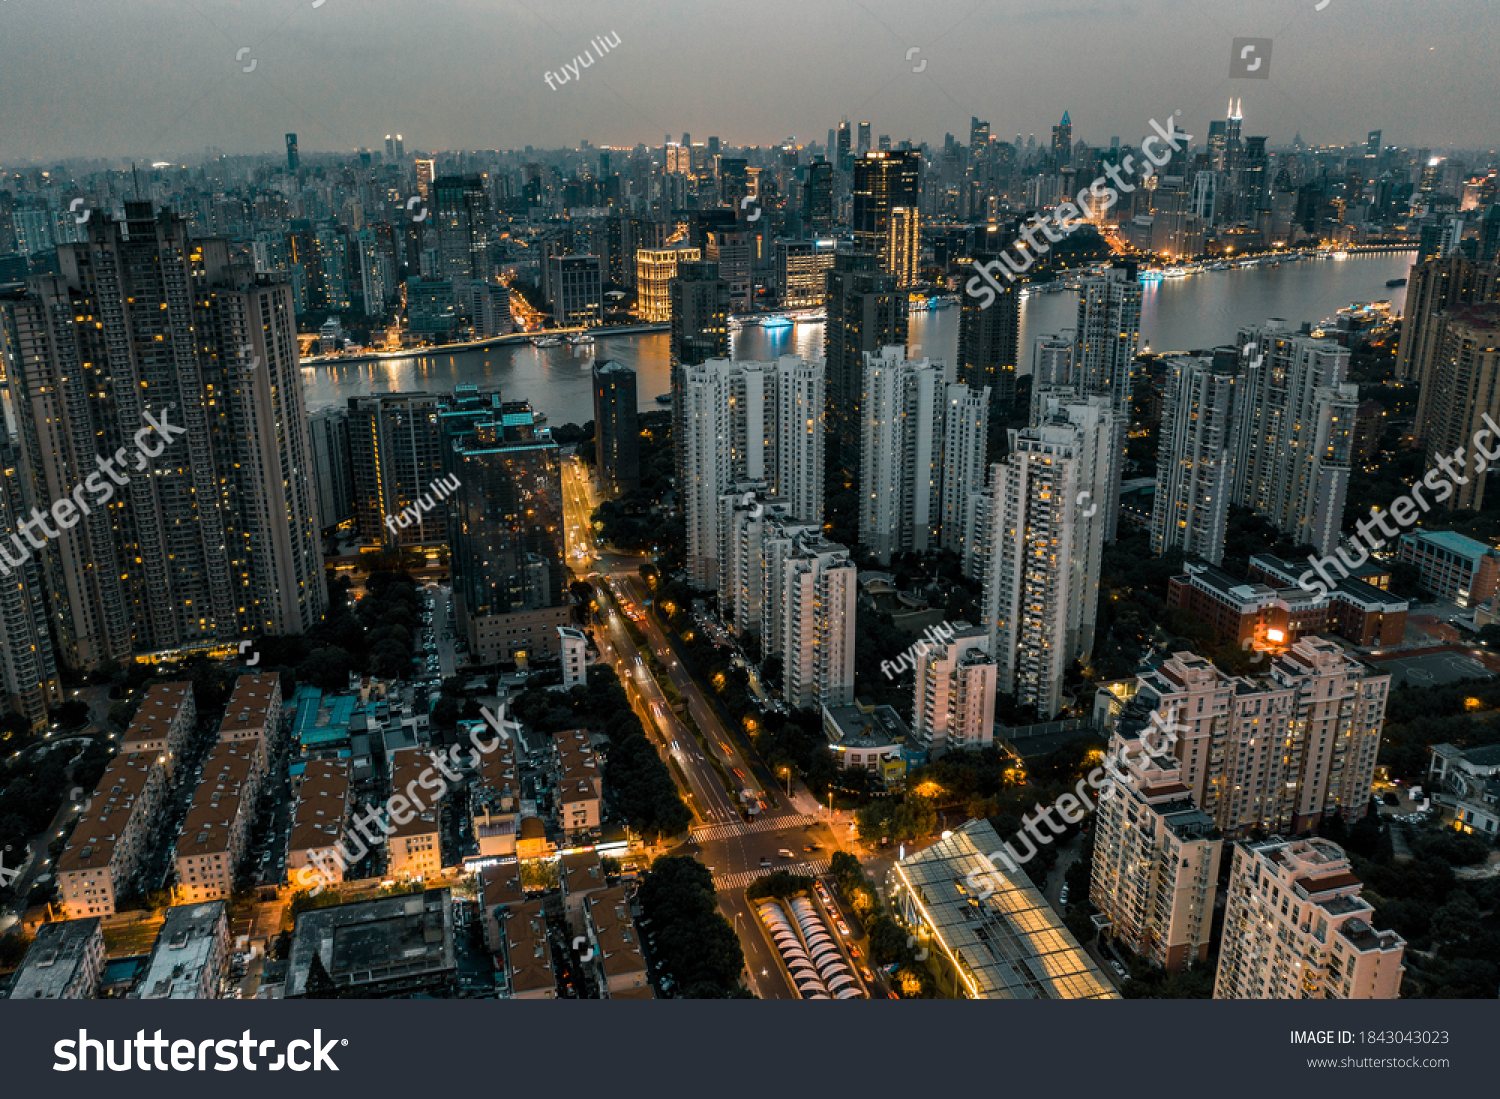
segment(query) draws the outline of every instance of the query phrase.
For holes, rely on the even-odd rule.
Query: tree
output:
[[[719,911],[712,878],[706,867],[690,858],[668,857],[657,860],[641,881],[639,896],[645,917],[652,922],[656,948],[667,972],[671,974],[684,998],[725,998],[735,994],[744,964],[743,951],[733,928]]]

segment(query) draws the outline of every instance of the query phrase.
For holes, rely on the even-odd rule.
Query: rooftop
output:
[[[14,1000],[29,999],[61,999],[85,962],[92,942],[101,935],[99,918],[90,918],[46,923],[40,927],[12,983],[9,998]],[[102,957],[102,937],[98,948]]]
[[[108,865],[119,837],[125,830],[135,805],[159,769],[159,756],[156,751],[140,752],[122,752],[112,759],[99,781],[89,802],[90,810],[80,817],[57,864],[58,873],[64,873],[81,869],[101,868]]]
[[[280,677],[275,673],[260,675],[242,675],[238,677],[219,730],[220,736],[262,731],[279,717],[280,705]]]
[[[392,981],[411,983],[440,978],[456,969],[453,915],[449,890],[441,889],[304,911],[297,916],[289,959],[286,996],[299,996],[305,993],[313,956],[319,957],[332,980],[340,986],[360,986]]]
[[[133,751],[132,744],[165,740],[173,721],[177,719],[180,710],[184,705],[192,703],[191,684],[185,682],[153,683],[148,689],[142,703],[125,734],[122,742],[124,750]]]
[[[159,933],[144,976],[137,987],[135,999],[200,999],[204,968],[214,962],[215,950],[220,932],[227,934],[226,906],[222,900],[198,904],[170,907]]]
[[[348,764],[342,760],[312,760],[306,765],[294,812],[289,841],[289,851],[302,851],[330,846],[338,841],[342,823],[347,816],[349,785]]]
[[[1118,999],[1116,991],[1022,871],[1011,872],[996,866],[985,853],[1002,849],[1000,839],[987,820],[973,821],[925,850],[897,863],[892,872],[923,920],[939,936],[937,946],[959,970],[971,999]],[[972,874],[991,885],[995,891],[983,899],[966,885]],[[907,896],[893,897],[893,908],[902,909],[908,905]]]

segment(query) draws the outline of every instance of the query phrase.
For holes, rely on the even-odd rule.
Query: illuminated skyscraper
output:
[[[671,285],[678,272],[679,264],[701,261],[701,251],[696,248],[675,247],[662,249],[640,249],[636,253],[637,314],[642,321],[657,323],[670,321],[672,317]]]
[[[1115,424],[1120,433],[1116,448],[1120,458],[1111,465],[1114,479],[1106,496],[1098,501],[1105,515],[1106,541],[1114,541],[1118,519],[1119,487],[1130,416],[1134,365],[1138,347],[1143,292],[1134,261],[1117,261],[1105,275],[1084,280],[1080,295],[1072,374],[1082,396],[1108,396],[1115,411]]]
[[[899,152],[869,152],[854,161],[853,198],[851,222],[856,253],[876,255],[884,273],[896,275],[896,257],[892,248],[892,213],[898,208],[906,208],[911,221],[915,222],[920,193],[920,153],[908,150]]]
[[[1072,165],[1072,125],[1069,114],[1066,109],[1060,123],[1052,129],[1052,150],[1056,164],[1060,168]]]
[[[1009,405],[1015,399],[1019,346],[1020,305],[1019,284],[1006,282],[998,287],[995,300],[986,308],[981,299],[971,294],[963,294],[960,304],[960,326],[958,344],[957,380],[972,387],[990,389],[992,401],[998,405]],[[992,257],[986,253],[975,253],[975,265],[986,262]]]
[[[1238,379],[1238,350],[1229,347],[1208,358],[1183,356],[1167,359],[1167,379],[1159,436],[1160,446],[1152,528],[1152,551],[1159,555],[1174,547],[1217,565],[1222,561],[1229,505],[1234,485],[1233,463],[1236,453],[1236,394]]]
[[[94,217],[87,241],[58,248],[58,275],[34,279],[25,293],[0,304],[13,354],[12,389],[23,451],[22,466],[39,502],[66,498],[97,471],[96,459],[123,452],[122,490],[86,512],[37,554],[44,563],[53,631],[63,663],[82,670],[140,654],[211,646],[262,633],[296,634],[316,625],[327,607],[291,288],[232,263],[226,241],[191,239],[185,220],[140,201],[127,201],[125,223]],[[151,456],[130,441],[144,426],[162,447]],[[147,414],[182,429],[181,436],[150,431]]]
[[[999,688],[1047,718],[1059,712],[1064,676],[1072,661],[1087,658],[1093,650],[1105,518],[1102,505],[1118,459],[1115,413],[1108,399],[1096,397],[1069,404],[1051,400],[1039,426],[1010,431],[1010,453],[1005,462],[992,465],[986,523],[982,624],[990,636],[989,651],[999,663]]]
[[[907,360],[904,348],[891,346],[865,356],[863,426],[859,526],[861,543],[885,566],[895,552],[927,552],[935,536],[941,504],[941,458],[945,404],[942,364],[929,358]]]
[[[1350,352],[1332,341],[1295,334],[1277,319],[1263,325],[1240,330],[1236,343],[1244,356],[1243,384],[1235,399],[1239,423],[1235,469],[1235,502],[1255,510],[1298,543],[1311,544],[1320,555],[1330,554],[1338,544],[1350,471],[1358,386],[1345,382]]]

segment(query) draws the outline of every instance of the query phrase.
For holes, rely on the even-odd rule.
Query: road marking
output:
[[[828,873],[830,865],[826,859],[808,863],[785,863],[778,860],[777,864],[753,870],[732,874],[717,876],[713,879],[716,891],[728,891],[746,888],[759,878],[778,871],[786,871],[792,874],[802,876],[819,876]]]
[[[725,839],[738,835],[761,832],[785,830],[815,823],[818,818],[799,814],[783,814],[778,816],[748,822],[740,821],[732,824],[704,826],[692,829],[692,838],[699,842]]]

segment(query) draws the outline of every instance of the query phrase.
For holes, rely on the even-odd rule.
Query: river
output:
[[[654,398],[669,391],[667,332],[616,336],[598,335],[592,348],[536,348],[520,343],[458,353],[440,353],[338,367],[307,367],[303,373],[309,411],[346,403],[347,397],[392,391],[448,392],[459,382],[500,389],[507,399],[527,399],[555,425],[593,419],[590,372],[594,354],[636,369],[642,410],[659,409]],[[1295,328],[1305,321],[1317,324],[1351,303],[1390,300],[1393,313],[1402,310],[1406,287],[1386,288],[1386,280],[1408,276],[1413,253],[1389,253],[1303,260],[1278,266],[1202,273],[1146,284],[1142,315],[1141,350],[1162,353],[1204,349],[1232,342],[1239,326],[1281,317]],[[792,353],[813,357],[822,355],[823,325],[803,324],[774,331],[749,326],[736,335],[732,354],[738,359],[765,359]],[[1062,292],[1032,296],[1022,303],[1020,374],[1029,373],[1032,343],[1037,336],[1076,326],[1077,293]],[[956,354],[959,310],[955,307],[912,315],[908,344],[919,354],[953,361]]]

